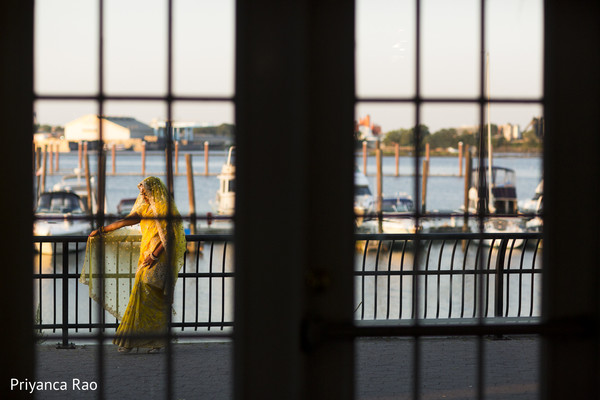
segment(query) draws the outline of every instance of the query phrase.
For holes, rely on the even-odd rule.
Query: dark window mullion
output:
[[[419,151],[421,140],[420,124],[421,118],[421,19],[422,15],[421,10],[421,0],[416,0],[415,17],[415,102],[415,109],[414,148],[414,175],[415,211],[415,226],[419,226],[422,211],[420,199],[420,195],[421,189],[420,184],[419,173],[420,155]],[[413,360],[413,399],[417,400],[420,398],[421,376],[421,343],[419,335],[414,337]],[[419,283],[419,274],[416,274],[413,279],[415,280],[413,298],[415,313],[414,325],[418,325],[420,316]],[[413,261],[414,265],[412,270],[417,271],[419,263],[419,257],[420,237],[417,231],[415,245],[415,249]],[[424,279],[428,279],[425,275]]]
[[[486,78],[489,79],[486,75],[486,39],[485,0],[480,0],[480,96],[479,107],[480,137],[478,161],[479,165],[478,183],[479,197],[478,224],[480,233],[484,233],[484,216],[488,214],[488,209],[482,207],[484,197],[482,196],[484,188],[485,170],[485,147],[484,132],[485,116]],[[483,335],[477,335],[476,380],[476,391],[478,399],[484,399],[485,371],[485,357]],[[483,290],[484,274],[477,274],[478,298],[474,300],[479,303],[478,323],[483,325],[483,318],[486,312],[483,307],[484,301],[484,292]],[[474,268],[483,271],[484,257],[479,257],[479,261]],[[488,181],[488,186],[492,183]],[[488,203],[492,199],[488,199]]]
[[[170,194],[167,198],[167,259],[169,263],[173,258],[173,253],[174,249],[172,244],[174,241],[173,219],[171,203],[174,199],[173,154],[172,156],[173,144],[172,126],[173,112],[173,94],[172,90],[173,72],[173,64],[172,60],[173,52],[173,0],[168,0],[167,33],[168,37],[167,44],[167,91],[166,104],[167,108],[166,143],[166,179],[167,188]],[[166,337],[166,386],[165,391],[167,400],[173,398],[173,381],[172,377],[173,367],[173,360],[171,336],[172,316],[172,312],[167,312],[168,318]],[[167,283],[170,288],[169,294],[165,299],[166,302],[165,309],[170,310],[174,293],[174,287],[171,283]],[[173,279],[172,274],[168,274],[167,278],[169,282]]]
[[[99,154],[101,155],[103,151],[102,138],[102,117],[104,113],[104,0],[99,0],[98,5],[98,93],[96,99],[98,107]],[[98,397],[101,400],[105,398],[105,382],[104,365],[105,361],[103,345],[104,343],[104,328],[102,327],[97,330],[97,341],[98,345],[97,356]],[[98,212],[95,219],[97,226],[102,226],[104,221],[104,209],[103,204],[105,198],[98,196],[97,202],[98,208]],[[102,166],[102,156],[100,156],[98,162],[98,194],[104,195],[104,174],[101,170]],[[99,279],[101,298],[101,302],[97,302],[98,315],[104,316],[104,291],[102,287],[104,284],[103,279]],[[100,245],[96,254],[98,261],[97,265],[104,265],[102,246],[102,235]],[[101,266],[100,271],[101,275],[104,269]]]

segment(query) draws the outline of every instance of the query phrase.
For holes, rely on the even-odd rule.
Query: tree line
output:
[[[474,146],[478,146],[479,140],[479,132],[459,131],[454,128],[444,128],[432,133],[426,125],[419,125],[420,141],[420,150],[422,151],[427,143],[431,149],[457,149],[460,141],[465,145]],[[493,147],[499,151],[536,151],[541,150],[542,142],[533,129],[522,133],[522,139],[509,141],[502,135],[498,133],[498,126],[491,123],[490,128]],[[397,144],[402,147],[414,147],[415,143],[415,127],[407,129],[397,129],[384,133],[382,142],[384,146],[393,146]],[[487,127],[484,135],[487,137]]]

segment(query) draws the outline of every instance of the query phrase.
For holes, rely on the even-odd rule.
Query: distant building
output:
[[[154,130],[149,126],[131,117],[117,117],[101,116],[103,141],[106,143],[113,143],[121,145],[128,149],[136,146],[142,142],[145,138],[154,136]],[[78,142],[82,141],[95,142],[99,140],[99,116],[92,114],[86,115],[68,123],[65,125],[64,138],[69,142]]]
[[[194,142],[194,128],[198,128],[211,126],[213,125],[208,123],[188,122],[184,122],[182,121],[178,122],[174,121],[170,124],[173,130],[173,140],[178,141],[183,141]],[[154,119],[150,124],[154,131],[154,135],[160,138],[166,138],[166,131],[167,121]]]
[[[228,137],[211,134],[206,134],[194,132],[200,128],[206,128],[215,127],[213,123],[201,122],[179,121],[171,121],[172,136],[173,140],[191,148],[197,148],[207,142],[213,147],[224,148],[232,145],[232,138]],[[167,136],[167,121],[154,119],[150,125],[154,131],[154,135],[160,140],[165,140]]]
[[[518,140],[522,138],[522,133],[520,130],[519,126],[520,125],[507,123],[508,124],[500,125],[498,128],[498,133],[502,135],[507,141]]]

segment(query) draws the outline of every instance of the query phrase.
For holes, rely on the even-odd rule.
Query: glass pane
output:
[[[528,1],[514,0],[488,0],[486,11],[486,28],[487,48],[490,55],[490,88],[492,97],[541,97],[543,80],[543,5],[541,0]]]
[[[414,1],[404,0],[397,1],[381,0],[357,0],[356,8],[356,90],[359,97],[395,97],[410,96],[414,94],[415,85],[414,81],[415,73],[415,49],[414,22],[415,18]]]
[[[50,93],[55,94],[92,94],[98,91],[98,29],[97,2],[70,0],[40,0],[35,2],[35,51],[34,78],[35,90],[38,94]]]
[[[235,19],[234,4],[233,0],[215,2],[208,0],[197,1],[191,0],[182,0],[174,2],[174,74],[173,78],[174,92],[180,95],[213,95],[232,96],[234,92],[234,67],[235,35],[234,23]]]
[[[422,5],[422,95],[428,96],[474,97],[480,94],[480,79],[479,75],[480,53],[480,9],[478,0],[445,1],[441,0],[423,0]]]
[[[108,94],[150,94],[165,95],[167,85],[167,2],[160,0],[106,0],[105,5],[105,27],[104,31],[105,39],[105,89]]]

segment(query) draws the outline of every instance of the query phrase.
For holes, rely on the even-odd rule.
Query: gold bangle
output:
[[[153,254],[155,253],[151,252],[150,255],[151,259],[155,261],[158,260],[158,257]]]

